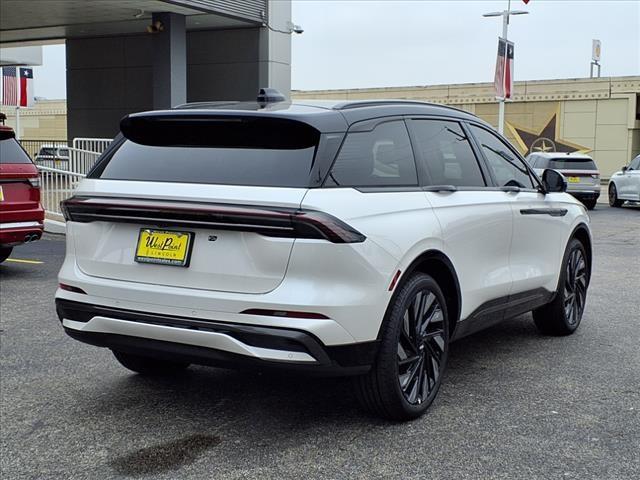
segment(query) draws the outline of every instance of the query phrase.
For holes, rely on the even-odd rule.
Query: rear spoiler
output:
[[[2,125],[0,125],[0,140],[4,140],[12,138],[15,138],[15,134],[14,130],[10,127]]]
[[[321,133],[312,126],[301,121],[285,118],[236,112],[228,113],[209,111],[186,111],[162,111],[128,115],[121,120],[120,128],[124,136],[135,143],[152,146],[247,148],[276,149],[302,149],[317,146]]]

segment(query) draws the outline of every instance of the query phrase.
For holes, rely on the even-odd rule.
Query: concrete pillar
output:
[[[161,25],[160,30],[152,34],[153,58],[153,109],[166,109],[187,102],[186,34],[185,23],[185,16],[173,13],[154,13],[152,17],[152,26]]]
[[[266,19],[271,29],[263,27],[260,31],[259,62],[259,72],[258,81],[259,87],[270,87],[279,90],[285,97],[290,98],[291,84],[291,49],[292,33],[282,33],[290,31],[291,19],[291,0],[280,0],[278,1],[270,1],[266,4],[268,9]]]

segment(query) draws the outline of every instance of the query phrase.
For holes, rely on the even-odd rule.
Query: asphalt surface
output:
[[[133,374],[118,365],[110,352],[73,341],[62,332],[52,304],[57,272],[64,254],[63,238],[50,236],[39,242],[16,249],[13,258],[43,261],[39,264],[9,262],[0,266],[1,471],[3,479],[79,479],[150,478],[173,479],[401,478],[450,479],[485,478],[640,479],[640,208],[611,209],[601,204],[591,215],[595,240],[595,267],[586,310],[580,329],[571,337],[555,338],[538,335],[529,313],[453,344],[447,374],[438,397],[425,417],[407,424],[387,423],[359,411],[348,380],[303,378],[283,375],[260,375],[194,366],[178,378],[150,379]]]

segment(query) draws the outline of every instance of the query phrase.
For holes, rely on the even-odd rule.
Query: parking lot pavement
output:
[[[578,333],[561,339],[538,335],[528,314],[452,344],[449,369],[441,390],[428,415],[412,423],[394,424],[371,418],[357,408],[348,380],[300,378],[280,375],[261,375],[198,367],[177,378],[151,379],[133,375],[116,363],[109,351],[77,343],[64,335],[54,312],[53,296],[64,249],[63,238],[53,237],[16,249],[13,257],[44,263],[6,263],[0,266],[1,403],[2,479],[209,478],[246,478],[269,479],[300,478],[493,478],[632,479],[640,476],[640,310],[637,303],[640,283],[640,208],[611,209],[601,205],[591,214],[595,239],[595,266],[585,316]]]

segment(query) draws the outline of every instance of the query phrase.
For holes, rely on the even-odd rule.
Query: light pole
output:
[[[483,14],[483,17],[495,17],[502,16],[503,20],[503,28],[502,37],[506,42],[508,38],[508,33],[509,17],[512,15],[520,15],[527,14],[530,12],[519,10],[511,10],[510,5],[512,0],[508,0],[508,9],[501,12],[492,12]],[[500,134],[504,133],[505,102],[505,98],[499,98],[499,109],[498,130]],[[503,67],[503,77],[501,80],[504,86],[504,76],[506,71]],[[505,62],[507,55],[505,51]]]

